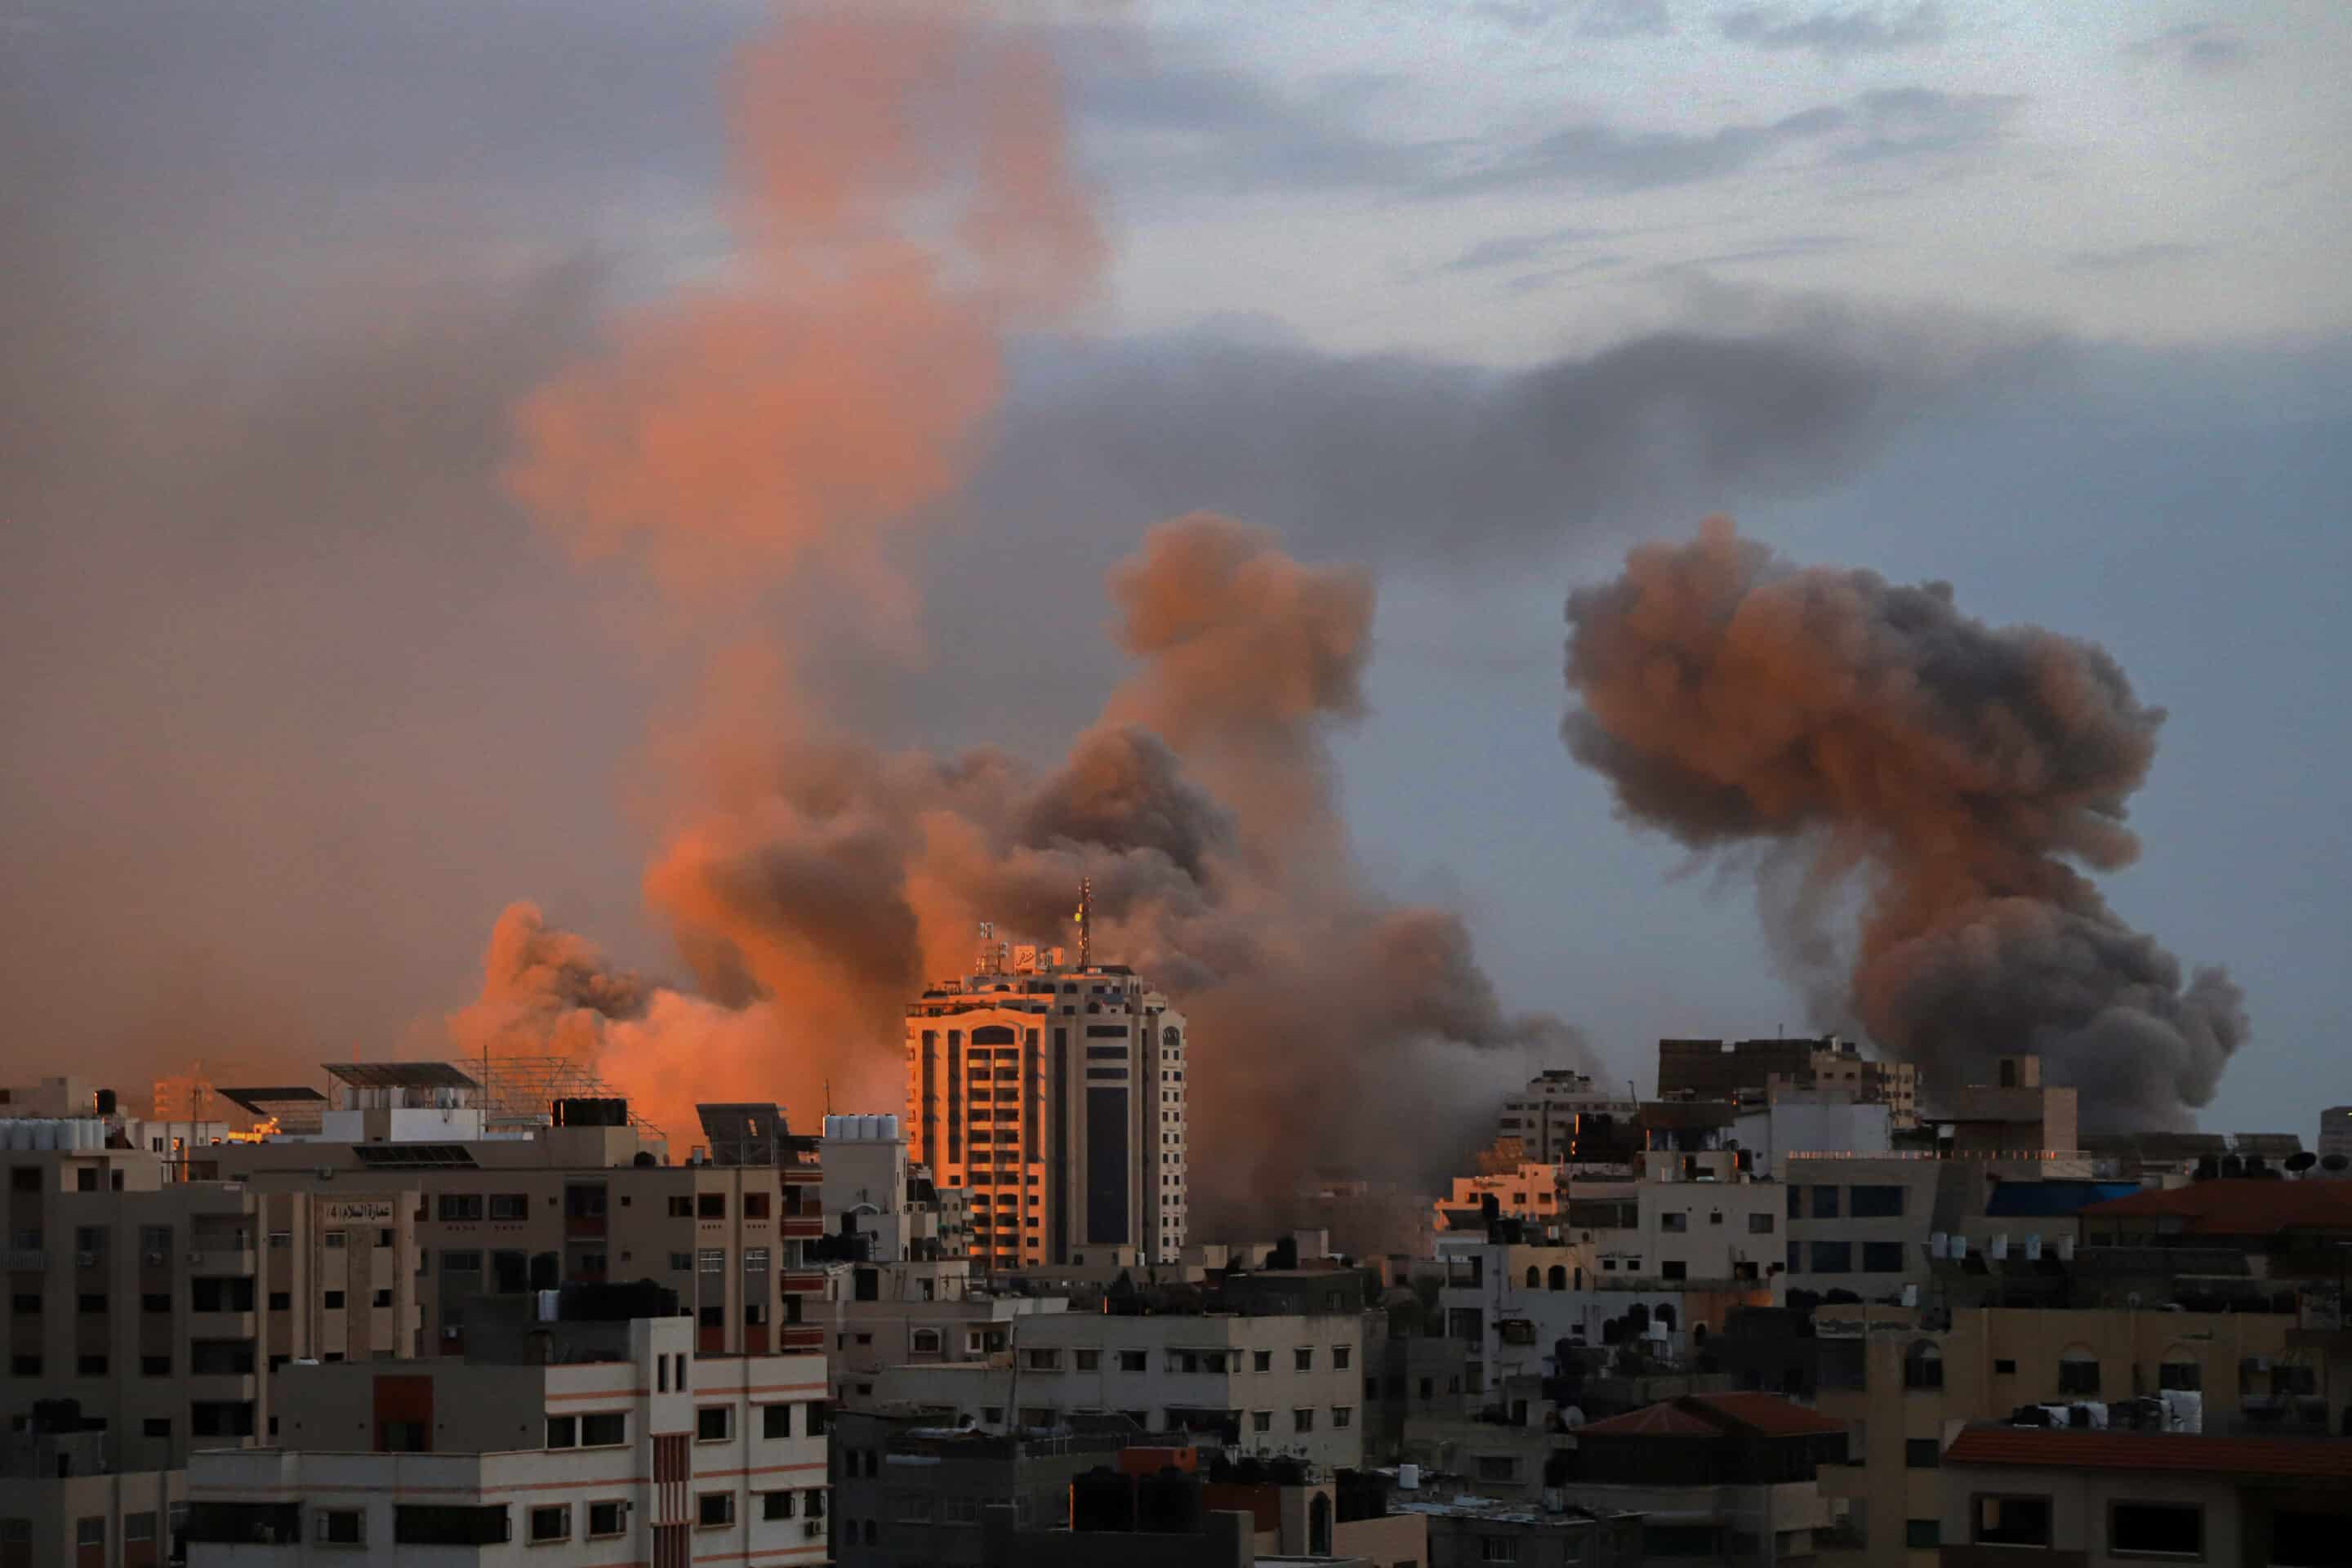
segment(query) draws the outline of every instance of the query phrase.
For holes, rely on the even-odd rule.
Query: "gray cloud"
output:
[[[1469,247],[1443,267],[1446,271],[1469,272],[1525,264],[1547,257],[1559,249],[1582,243],[1612,237],[1615,231],[1584,227],[1567,227],[1534,233],[1495,237]]]
[[[2128,47],[2126,54],[2134,58],[2168,61],[2193,71],[2213,73],[2228,71],[2243,65],[2251,57],[2252,49],[2242,37],[2221,25],[2205,21],[2180,25]]]
[[[2105,272],[2130,270],[2203,255],[2209,250],[2208,247],[2178,243],[2152,243],[2111,249],[2081,250],[2067,255],[2059,264],[2062,269],[2073,271]]]
[[[1728,41],[1769,51],[1811,51],[1831,60],[1864,53],[1884,53],[1940,42],[1948,31],[1940,6],[1929,0],[1909,5],[1828,7],[1801,14],[1775,5],[1742,5],[1717,18],[1717,32]]]
[[[1576,30],[1579,37],[1601,40],[1671,35],[1674,27],[1665,0],[1591,0],[1580,16]]]

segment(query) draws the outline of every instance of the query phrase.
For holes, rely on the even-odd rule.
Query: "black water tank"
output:
[[[1071,1526],[1074,1531],[1129,1531],[1135,1528],[1136,1506],[1134,1488],[1130,1479],[1106,1467],[1098,1467],[1075,1477],[1071,1484]]]

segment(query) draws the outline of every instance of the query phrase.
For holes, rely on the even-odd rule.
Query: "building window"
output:
[[[322,1544],[356,1546],[365,1544],[364,1510],[352,1509],[320,1509],[315,1514],[314,1539]]]
[[[771,1252],[768,1247],[747,1247],[743,1255],[743,1267],[746,1273],[765,1273],[769,1269]]]
[[[529,1196],[522,1194],[495,1194],[488,1197],[488,1217],[493,1222],[516,1222],[527,1220],[529,1216]]]
[[[339,1290],[326,1290],[322,1296],[322,1305],[325,1310],[342,1310],[345,1305],[345,1292]]]
[[[1332,1347],[1332,1363],[1335,1370],[1344,1371],[1349,1369],[1351,1363],[1351,1347],[1344,1345]]]
[[[2018,1370],[2014,1359],[2000,1358],[1995,1360],[1993,1369],[1996,1375],[2014,1375]]]
[[[1098,1371],[1100,1364],[1100,1351],[1092,1349],[1078,1349],[1074,1352],[1074,1363],[1076,1371],[1084,1372]]]
[[[1347,1428],[1352,1426],[1353,1406],[1337,1406],[1332,1408],[1332,1425],[1335,1429]]]
[[[445,1194],[438,1195],[436,1209],[437,1219],[443,1223],[469,1223],[481,1221],[484,1216],[484,1198],[478,1194]]]
[[[1911,1519],[1906,1521],[1906,1546],[1911,1549],[1935,1549],[1940,1546],[1940,1519]]]
[[[1270,1433],[1272,1429],[1273,1412],[1269,1410],[1252,1412],[1253,1430],[1257,1433]]]
[[[792,1405],[785,1403],[769,1405],[762,1407],[762,1438],[772,1440],[792,1437]]]
[[[142,1356],[142,1376],[167,1378],[173,1375],[173,1357],[168,1353]]]
[[[1811,1215],[1816,1219],[1840,1218],[1840,1189],[1833,1185],[1812,1185],[1811,1189]]]
[[[1141,1373],[1148,1370],[1148,1352],[1141,1351],[1122,1350],[1118,1352],[1118,1370],[1124,1373]]]
[[[172,1298],[168,1292],[150,1292],[142,1294],[142,1312],[152,1315],[169,1315],[173,1309]],[[278,1297],[286,1293],[272,1293],[273,1305]],[[33,1310],[37,1311],[37,1305]]]
[[[586,1447],[624,1446],[626,1442],[626,1417],[624,1412],[583,1415],[580,1418],[580,1445]]]
[[[770,1195],[764,1193],[747,1193],[743,1195],[742,1215],[746,1219],[767,1219],[770,1215]]]
[[[1896,1242],[1864,1242],[1862,1246],[1863,1271],[1868,1273],[1898,1273],[1904,1270],[1906,1264],[1904,1245]]]
[[[2189,1504],[2117,1501],[2109,1504],[2107,1549],[2111,1554],[2143,1554],[2179,1559],[2203,1558],[2204,1552],[2204,1522],[2202,1507]],[[2273,1561],[2303,1561],[2306,1559],[2279,1557],[2274,1552]]]
[[[576,1447],[579,1442],[578,1419],[571,1415],[555,1415],[546,1418],[546,1436],[545,1447],[550,1449]]]
[[[2085,1348],[2073,1347],[2063,1352],[2060,1359],[2058,1385],[2060,1393],[2073,1394],[2096,1394],[2100,1388],[2100,1368],[2096,1356]]]
[[[826,1489],[821,1488],[809,1489],[803,1494],[805,1518],[814,1521],[824,1519],[826,1511]]]
[[[697,1196],[697,1217],[703,1219],[723,1219],[726,1215],[726,1198],[723,1193],[702,1193]]]
[[[726,1441],[731,1435],[731,1405],[712,1405],[698,1407],[696,1437],[698,1442]]]
[[[569,1541],[571,1537],[571,1511],[568,1504],[537,1506],[530,1509],[529,1521],[529,1542],[533,1544]]]
[[[1661,1278],[1673,1282],[1686,1279],[1686,1262],[1680,1260],[1664,1260],[1661,1267]]]
[[[795,1517],[796,1494],[789,1490],[765,1492],[761,1495],[762,1519],[769,1521],[788,1521]]]
[[[1754,1235],[1773,1235],[1775,1228],[1775,1216],[1769,1213],[1751,1213],[1747,1217],[1747,1228],[1748,1233]]]
[[[171,1434],[171,1422],[169,1417],[149,1417],[142,1420],[142,1436],[168,1439]]]
[[[1940,1468],[1940,1442],[1937,1437],[1906,1438],[1905,1456],[1906,1468]]]
[[[587,1509],[586,1534],[589,1539],[619,1535],[625,1532],[627,1504],[620,1500],[590,1502]]]
[[[2168,1360],[2159,1365],[2158,1380],[2159,1390],[2201,1392],[2201,1363],[2191,1360]]]
[[[323,1234],[323,1247],[329,1250],[347,1250],[347,1233],[342,1230],[330,1230]]]
[[[703,1528],[714,1528],[732,1525],[735,1516],[735,1500],[732,1491],[701,1493],[698,1496],[697,1524]]]
[[[1313,1351],[1311,1347],[1299,1347],[1295,1350],[1294,1370],[1301,1372],[1312,1371],[1313,1366]]]
[[[1297,1433],[1305,1433],[1312,1431],[1314,1427],[1314,1411],[1310,1408],[1296,1408],[1293,1413],[1294,1420],[1293,1430]]]
[[[1981,1544],[2048,1547],[2052,1545],[2052,1501],[2048,1496],[1975,1495],[1971,1508],[1972,1542]]]
[[[708,1275],[724,1274],[726,1268],[726,1252],[722,1249],[702,1249],[699,1254],[699,1272]]]
[[[103,1376],[107,1374],[109,1361],[104,1353],[87,1353],[79,1356],[77,1363],[78,1374],[83,1376]]]
[[[1033,1348],[1023,1352],[1023,1363],[1025,1369],[1032,1371],[1045,1372],[1059,1371],[1061,1365],[1060,1350],[1053,1348]]]
[[[80,1517],[77,1522],[77,1547],[82,1549],[97,1548],[102,1551],[106,1543],[106,1519],[103,1515]]]
[[[693,1218],[693,1198],[689,1195],[672,1195],[668,1200],[668,1215],[673,1218]]]
[[[1516,1563],[1520,1561],[1518,1542],[1515,1537],[1488,1536],[1479,1539],[1480,1562],[1491,1563]]]
[[[1940,1390],[1944,1385],[1942,1362],[1939,1350],[1932,1342],[1922,1341],[1914,1342],[1905,1352],[1905,1388],[1911,1390]]]
[[[1660,1228],[1663,1232],[1678,1234],[1688,1232],[1688,1215],[1685,1213],[1674,1212],[1660,1214]]]
[[[1852,1243],[1845,1241],[1817,1241],[1811,1243],[1811,1271],[1817,1274],[1843,1273],[1852,1271]]]
[[[1903,1186],[1887,1184],[1871,1185],[1857,1184],[1850,1190],[1849,1214],[1853,1218],[1897,1218],[1903,1215],[1905,1208],[1905,1192]]]

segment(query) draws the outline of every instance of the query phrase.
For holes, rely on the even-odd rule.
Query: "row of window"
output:
[[[1815,1219],[1856,1218],[1899,1218],[1905,1214],[1905,1187],[1894,1184],[1857,1184],[1843,1187],[1833,1184],[1791,1184],[1787,1187],[1787,1214],[1790,1218],[1809,1217]]]
[[[1243,1372],[1271,1373],[1276,1352],[1269,1350],[1244,1351],[1218,1349],[1198,1350],[1174,1349],[1164,1352],[1164,1370],[1170,1373],[1219,1374]],[[1037,1372],[1057,1372],[1064,1369],[1062,1348],[1030,1348],[1022,1352],[1024,1370]],[[1138,1350],[1115,1351],[1117,1371],[1140,1373],[1148,1370],[1150,1352]],[[1073,1369],[1079,1372],[1100,1371],[1103,1352],[1097,1349],[1075,1349],[1071,1352]],[[1292,1349],[1293,1371],[1311,1373],[1315,1365],[1316,1347],[1302,1346]],[[1352,1345],[1329,1346],[1331,1367],[1344,1371],[1351,1365]]]
[[[2195,1503],[2116,1500],[2109,1501],[2105,1511],[2104,1552],[2116,1555],[2144,1555],[2180,1561],[2200,1560],[2206,1556],[2207,1531],[2203,1507]],[[1969,1497],[1969,1543],[1994,1547],[2053,1549],[2056,1538],[2056,1511],[2050,1495],[1980,1493]],[[2271,1561],[2284,1563],[2342,1562],[2342,1515],[2281,1510],[2271,1515]],[[1906,1521],[1906,1547],[1934,1550],[1942,1544],[1942,1521],[1934,1518]]]

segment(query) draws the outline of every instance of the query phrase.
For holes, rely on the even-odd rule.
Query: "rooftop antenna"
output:
[[[1082,877],[1080,902],[1075,917],[1078,928],[1080,969],[1091,968],[1091,877]]]

